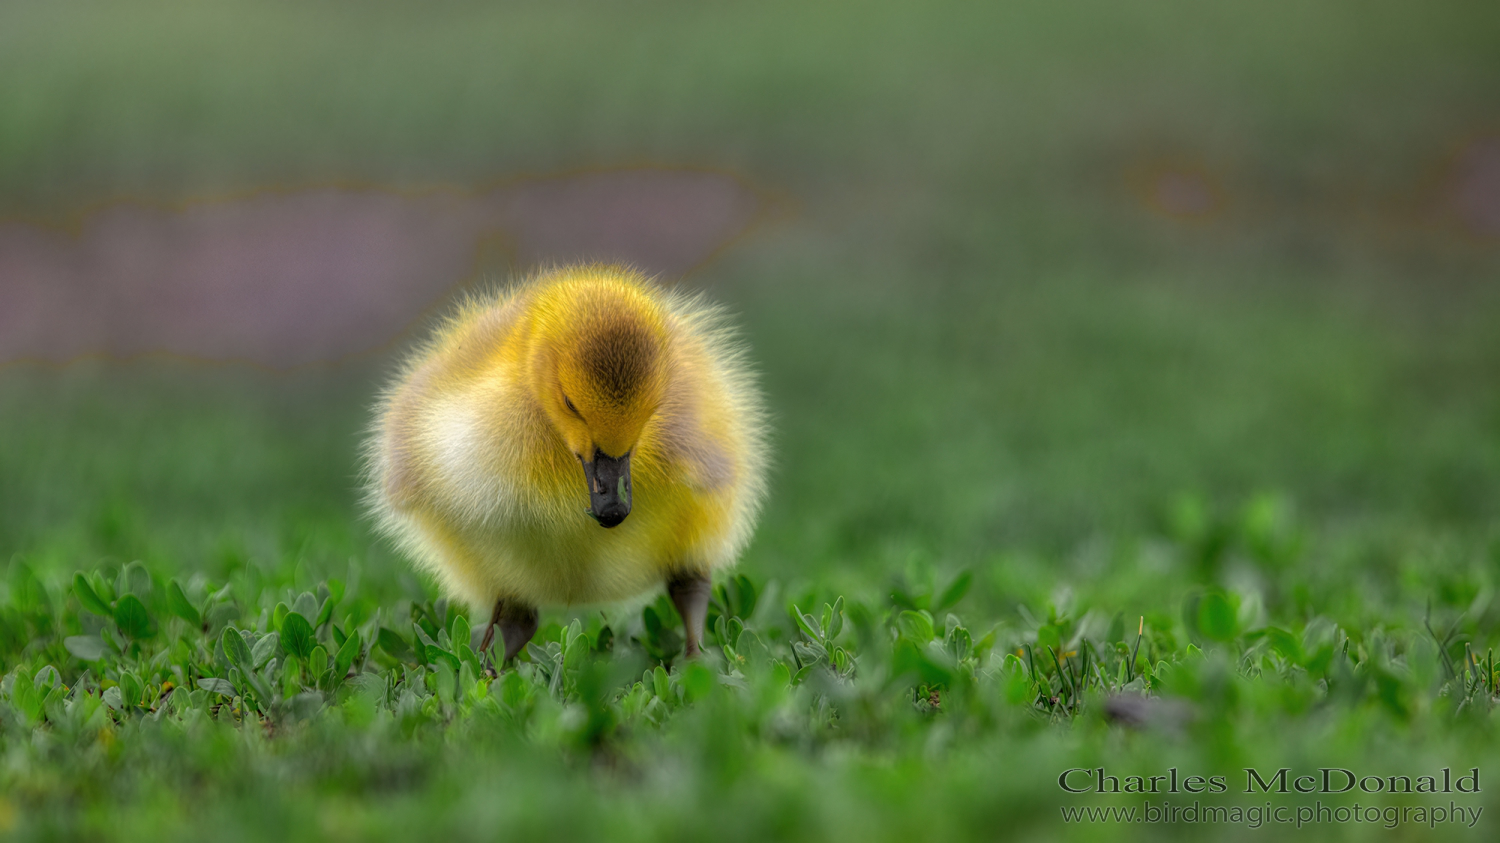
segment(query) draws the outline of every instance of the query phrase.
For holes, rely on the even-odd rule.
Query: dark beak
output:
[[[630,456],[629,452],[618,458],[609,457],[596,448],[593,459],[583,463],[584,473],[589,490],[591,507],[590,513],[600,525],[606,528],[612,528],[624,521],[631,511],[631,497]]]

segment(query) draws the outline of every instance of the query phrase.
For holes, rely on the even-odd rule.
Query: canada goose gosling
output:
[[[383,395],[366,449],[369,499],[381,528],[450,594],[491,615],[480,645],[487,649],[498,626],[506,660],[513,659],[537,631],[538,607],[620,601],[663,585],[684,621],[687,656],[700,650],[712,572],[733,563],[749,539],[765,490],[766,453],[762,400],[740,350],[715,309],[697,298],[663,290],[632,270],[609,266],[576,266],[545,272],[502,294],[468,300],[408,361]]]

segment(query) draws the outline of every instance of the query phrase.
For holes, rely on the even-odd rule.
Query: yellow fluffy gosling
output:
[[[765,488],[766,463],[762,401],[740,350],[714,309],[702,300],[663,290],[635,272],[614,266],[578,266],[547,272],[503,294],[468,301],[409,359],[382,399],[367,448],[370,498],[381,527],[453,596],[493,612],[481,646],[487,648],[498,625],[509,661],[536,633],[538,606],[587,604],[629,599],[663,583],[685,622],[687,655],[696,655],[702,638],[712,570],[732,564],[749,538]]]

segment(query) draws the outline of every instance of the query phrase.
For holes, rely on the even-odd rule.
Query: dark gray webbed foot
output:
[[[485,628],[477,650],[486,657],[494,638],[495,629],[499,629],[504,650],[502,664],[512,660],[535,634],[538,627],[538,613],[536,608],[525,605],[517,601],[501,598],[496,601],[489,624]]]

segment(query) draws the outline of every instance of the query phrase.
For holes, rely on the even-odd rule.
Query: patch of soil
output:
[[[497,239],[509,247],[516,269],[581,260],[624,262],[667,278],[681,275],[748,228],[761,208],[757,195],[732,177],[716,173],[670,170],[625,170],[535,181],[478,193],[450,191],[410,194],[373,189],[328,189],[259,193],[246,198],[167,209],[126,202],[87,214],[75,234],[24,222],[0,222],[0,361],[25,359],[62,362],[84,355],[127,357],[147,352],[164,352],[211,360],[241,360],[277,368],[335,360],[385,345],[458,285],[473,279],[481,244]]]
[[[1179,217],[1201,217],[1209,215],[1219,208],[1219,198],[1215,189],[1205,176],[1197,173],[1182,171],[1166,171],[1156,175],[1151,188],[1148,204],[1167,215]]]
[[[1455,164],[1450,190],[1452,208],[1469,231],[1481,237],[1500,237],[1500,137],[1487,137],[1470,142],[1460,154]]]

